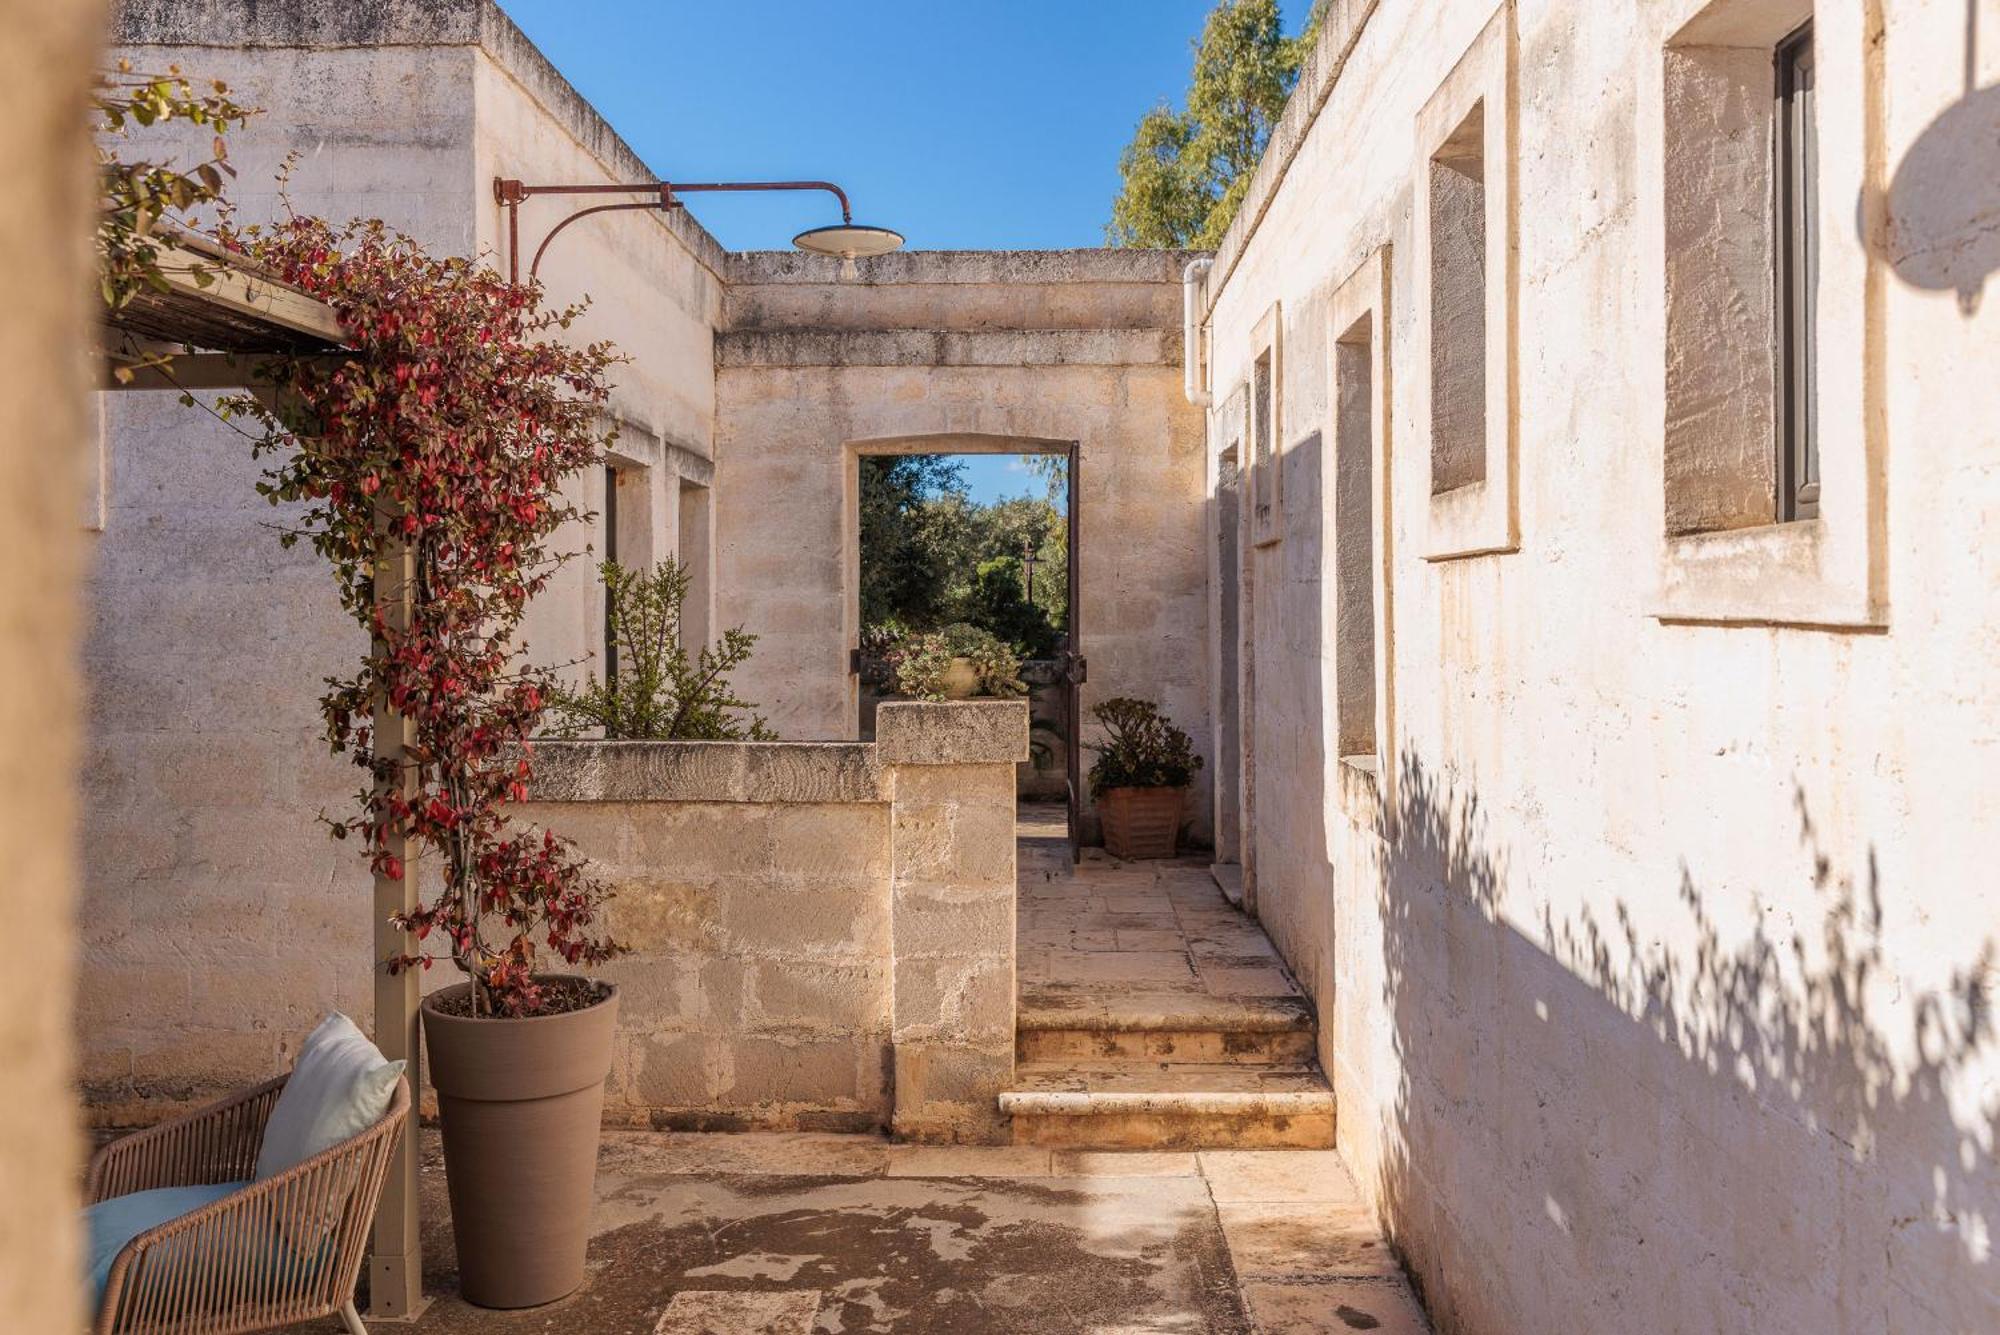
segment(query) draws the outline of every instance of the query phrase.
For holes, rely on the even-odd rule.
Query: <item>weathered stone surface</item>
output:
[[[603,802],[642,801],[800,803],[886,801],[881,770],[872,748],[860,743],[792,743],[544,740],[533,743],[535,774],[530,800],[544,802]]]
[[[876,748],[884,764],[900,766],[998,764],[1014,765],[1028,756],[1028,707],[1025,701],[968,701],[954,703],[886,702],[878,709]]]

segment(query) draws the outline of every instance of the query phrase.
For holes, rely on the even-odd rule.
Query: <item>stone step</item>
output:
[[[999,1094],[999,1110],[1010,1119],[1016,1144],[1108,1149],[1327,1148],[1334,1144],[1334,1097],[1323,1075],[1312,1063],[1253,1067],[1234,1064],[1111,1062],[1085,1065],[1065,1061],[1024,1063],[1017,1067],[1014,1087]]]
[[[1311,1027],[1284,1029],[1225,1029],[1205,1026],[1189,1028],[1150,1029],[1066,1027],[1017,1027],[1016,1057],[1018,1062],[1075,1064],[1126,1062],[1177,1064],[1260,1066],[1293,1066],[1311,1063],[1315,1057],[1315,1035]]]
[[[1182,993],[1063,994],[1043,988],[1023,999],[1016,1019],[1017,1059],[1023,1062],[1080,1062],[1134,1060],[1150,1063],[1243,1064],[1309,1064],[1315,1056],[1315,1024],[1310,1004],[1302,997],[1212,997]]]

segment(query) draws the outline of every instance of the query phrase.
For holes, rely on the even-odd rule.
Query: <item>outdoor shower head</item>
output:
[[[850,260],[887,254],[901,248],[905,239],[901,234],[889,229],[845,222],[806,230],[796,235],[793,240],[795,247],[808,252]]]

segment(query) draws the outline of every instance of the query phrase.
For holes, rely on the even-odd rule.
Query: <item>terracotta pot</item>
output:
[[[1175,857],[1186,788],[1122,788],[1106,789],[1096,801],[1105,847],[1110,856],[1126,860]]]
[[[607,999],[585,1010],[523,1019],[457,1017],[436,1010],[437,1001],[470,991],[466,982],[427,997],[421,1009],[432,1082],[437,1092],[462,1293],[469,1302],[488,1308],[517,1308],[549,1303],[582,1285],[604,1093],[617,1010],[616,988],[603,983]]]

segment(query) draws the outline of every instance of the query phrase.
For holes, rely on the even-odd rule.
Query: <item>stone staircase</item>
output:
[[[1207,867],[1195,862],[1119,863],[1094,850],[1072,868],[1057,813],[1053,825],[1031,811],[1023,820],[1019,852],[1017,1062],[1014,1086],[998,1096],[1016,1143],[1104,1149],[1323,1148],[1333,1145],[1334,1096],[1316,1062],[1316,1027],[1310,1004],[1256,923],[1227,902]]]

